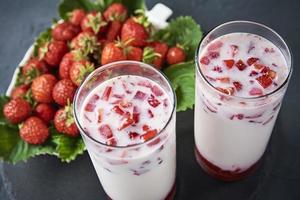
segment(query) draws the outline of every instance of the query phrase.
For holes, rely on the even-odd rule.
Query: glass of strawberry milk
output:
[[[176,98],[173,90],[168,80],[162,73],[151,66],[140,62],[130,61],[121,61],[102,66],[97,69],[87,77],[78,90],[74,100],[74,110],[76,122],[100,181],[106,193],[110,199],[117,200],[147,200],[172,199],[175,192],[176,154],[176,136],[175,132],[176,110]]]
[[[233,21],[221,25],[212,30],[201,42],[196,54],[196,93],[194,134],[195,142],[195,155],[200,166],[209,174],[218,179],[229,181],[241,179],[254,171],[267,146],[275,122],[292,72],[292,64],[290,51],[283,39],[273,30],[261,24],[247,21]]]

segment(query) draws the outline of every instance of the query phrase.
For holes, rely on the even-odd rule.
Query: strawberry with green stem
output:
[[[17,99],[13,99],[6,103],[3,108],[3,113],[6,119],[10,122],[14,124],[17,124],[23,121],[30,116],[31,111],[31,107],[29,103],[23,99],[19,98]]]
[[[70,79],[69,72],[71,67],[73,63],[82,60],[87,59],[83,54],[81,50],[79,49],[77,50],[73,50],[66,54],[64,56],[59,66],[59,78],[64,79]]]
[[[55,26],[52,30],[51,34],[53,39],[60,41],[71,41],[80,31],[80,27],[77,26],[69,22],[63,22],[55,25]]]
[[[123,4],[119,3],[113,3],[104,11],[103,15],[106,21],[113,21],[118,20],[116,21],[124,22],[126,19],[128,15],[128,11],[126,7]]]
[[[40,60],[36,58],[33,57],[29,59],[26,64],[22,67],[21,71],[24,78],[23,82],[26,84],[27,84],[31,83],[33,79],[41,75],[41,74],[48,73],[49,71],[47,64],[42,60]]]
[[[54,123],[55,127],[59,132],[72,137],[76,137],[79,135],[79,131],[75,123],[73,114],[72,105],[68,103],[68,105],[63,108],[59,109],[56,113],[54,119]]]
[[[105,32],[105,31],[107,24],[107,23],[104,19],[101,13],[93,11],[94,12],[89,13],[85,16],[81,22],[81,27],[82,31],[87,31],[92,32],[97,35],[97,34]]]
[[[86,12],[82,9],[76,9],[72,11],[73,12],[68,13],[68,18],[69,22],[77,26],[81,26],[80,25],[82,21],[85,17],[86,16]]]
[[[167,63],[170,65],[172,65],[180,63],[185,61],[186,57],[185,50],[184,52],[184,47],[178,44],[176,46],[172,47],[168,50],[166,58],[167,58]]]
[[[53,102],[52,93],[52,91],[57,81],[56,77],[54,75],[50,74],[44,74],[40,76],[33,80],[31,87],[31,89],[32,95],[34,100],[41,103],[49,103]]]
[[[98,41],[97,36],[93,33],[89,31],[84,31],[79,34],[72,40],[70,45],[72,50],[80,50],[81,53],[83,57],[86,57],[92,54],[93,54],[97,53],[100,47],[100,45]]]
[[[52,40],[52,41],[46,43],[39,47],[39,59],[42,60],[42,59],[46,61],[46,63],[53,67],[57,67],[60,63],[62,58],[69,50],[67,45],[65,42],[61,41]]]
[[[69,73],[70,78],[73,83],[77,86],[79,86],[88,74],[90,74],[95,68],[94,64],[87,60],[82,60],[80,61],[74,62],[71,67]]]
[[[55,85],[52,92],[52,96],[55,102],[56,103],[62,106],[68,105],[67,104],[68,102],[72,102],[77,88],[75,84],[69,79],[63,79],[59,81],[55,84]]]
[[[162,68],[165,61],[166,55],[168,51],[168,46],[166,43],[160,42],[152,42],[144,48],[143,57],[143,62],[154,65],[157,69],[161,69]]]
[[[29,85],[24,84],[19,86],[18,86],[13,89],[11,95],[9,96],[13,99],[24,98],[29,88]]]

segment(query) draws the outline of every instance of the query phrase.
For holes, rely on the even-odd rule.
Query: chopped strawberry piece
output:
[[[109,125],[108,124],[104,124],[100,126],[99,130],[101,135],[107,139],[112,138],[113,136],[113,135],[112,131]]]
[[[145,134],[141,135],[141,139],[144,139],[142,140],[147,141],[156,136],[157,132],[157,130],[155,129],[153,130],[148,130]]]
[[[88,103],[87,103],[85,107],[85,111],[89,112],[93,112],[96,106],[95,102],[96,104],[96,102],[100,97],[98,95],[94,94],[90,99]]]
[[[116,140],[114,140],[116,139],[112,137],[108,139],[107,138],[106,144],[110,146],[116,146],[117,144]]]
[[[233,87],[223,88],[218,87],[215,89],[217,89],[221,92],[229,95],[233,95],[234,93],[234,88]]]
[[[148,101],[149,105],[155,108],[156,107],[161,103],[156,99],[155,98],[151,93],[151,95],[148,99]]]
[[[213,71],[215,71],[219,73],[222,73],[223,71],[221,67],[219,66],[215,66],[213,69]]]
[[[153,118],[154,116],[153,112],[149,109],[148,108],[148,113],[150,118]]]
[[[136,132],[129,132],[129,134],[128,134],[130,139],[133,140],[137,138],[138,137],[140,136],[138,135],[141,135]]]
[[[271,79],[275,79],[276,77],[276,72],[272,70],[271,70],[267,72],[267,74]]]
[[[139,118],[140,114],[138,111],[138,109],[135,105],[133,109],[133,114],[132,118],[133,118],[135,124],[137,124],[139,122]]]
[[[259,88],[252,88],[249,92],[249,94],[254,96],[257,95],[262,95],[263,93],[263,91]]]
[[[104,91],[101,98],[103,100],[108,101],[109,98],[112,90],[112,87],[111,86],[107,86]]]
[[[150,129],[148,125],[144,124],[146,125],[143,125],[142,129],[144,130],[142,131],[148,131]]]
[[[99,110],[98,108],[98,123],[101,123],[103,118],[103,114],[104,110],[100,108]]]
[[[121,115],[125,114],[124,113],[124,111],[117,105],[113,107],[113,111],[118,114]]]
[[[232,54],[232,58],[233,57],[238,53],[238,46],[236,45],[230,45]]]
[[[208,48],[208,51],[212,51],[220,49],[223,45],[224,44],[220,41],[216,41],[216,42],[210,44]]]
[[[264,88],[265,88],[269,87],[272,83],[273,82],[271,78],[270,77],[266,75],[263,75],[255,79],[260,83],[260,85]]]
[[[114,97],[120,99],[124,98],[124,95],[114,94],[115,95],[111,95]]]
[[[242,84],[238,81],[234,81],[233,84],[237,91],[240,91],[242,88]]]
[[[228,59],[230,60],[223,60],[223,61],[228,69],[231,69],[232,68],[234,64],[234,60],[232,59]]]
[[[152,86],[151,82],[147,80],[142,80],[144,81],[140,81],[138,84],[139,86],[148,87],[146,88],[151,88]]]
[[[241,71],[242,71],[247,67],[242,60],[238,60],[238,62],[234,65]]]
[[[268,73],[270,70],[270,68],[265,66],[261,71],[261,73]]]
[[[230,78],[228,77],[219,77],[221,78],[217,78],[215,79],[223,83],[229,83],[230,82]]]
[[[200,61],[201,64],[208,65],[210,62],[209,58],[206,56],[205,56],[201,58]]]
[[[258,71],[257,73],[256,71],[252,70],[249,75],[250,76],[254,76],[258,75]]]
[[[260,58],[252,57],[248,59],[247,62],[248,66],[250,66],[256,62],[260,60],[258,59]]]
[[[151,86],[151,90],[154,94],[154,95],[158,96],[162,96],[163,95],[163,91],[157,86],[155,84],[152,88]]]
[[[139,91],[137,91],[134,97],[134,99],[138,99],[143,101],[143,99],[144,101],[147,95],[146,93]]]
[[[266,66],[259,63],[255,63],[254,65],[255,69],[259,70],[265,67],[266,67]]]
[[[130,117],[126,117],[124,121],[123,121],[121,125],[118,129],[119,131],[122,130],[135,123],[134,119],[133,118],[129,116]]]
[[[132,103],[124,99],[123,100],[119,102],[120,106],[124,108],[128,108],[132,106]]]
[[[219,52],[211,51],[213,52],[209,52],[208,56],[210,57],[208,58],[214,59],[218,58],[220,56]]]

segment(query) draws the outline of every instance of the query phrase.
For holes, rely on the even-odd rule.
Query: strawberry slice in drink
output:
[[[134,99],[138,99],[142,101],[146,99],[147,94],[141,91],[137,91],[134,97]]]
[[[143,141],[147,141],[151,139],[156,136],[157,132],[157,130],[155,129],[151,130],[149,130],[144,134],[140,136]]]
[[[104,91],[102,95],[101,99],[105,101],[108,101],[112,90],[112,87],[111,86],[107,86]]]
[[[148,101],[149,105],[155,108],[156,107],[160,104],[160,100],[159,102],[154,96],[154,95],[151,94],[151,95],[148,99]]]

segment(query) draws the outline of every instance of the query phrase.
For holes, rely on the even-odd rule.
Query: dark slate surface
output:
[[[300,14],[299,10],[300,2],[296,0],[250,0],[191,0],[187,1],[173,0],[161,0],[167,5],[174,10],[174,16],[183,15],[191,15],[202,25],[202,29],[206,32],[218,24],[231,20],[240,19],[252,20],[263,23],[271,27],[284,37],[290,46],[294,56],[294,73],[270,142],[261,167],[254,175],[243,181],[232,183],[225,183],[217,181],[207,176],[196,164],[193,153],[193,111],[179,113],[177,119],[178,163],[177,199],[273,199],[300,199],[300,125],[299,121],[300,109],[299,105],[300,97],[300,80],[298,80],[300,73],[298,66],[300,62],[300,36]],[[0,164],[0,200],[70,200],[94,200],[105,199],[104,193],[100,185],[88,156],[85,154],[70,164],[65,164],[53,157],[43,156],[32,159],[26,163],[21,163],[14,166],[6,164]],[[38,33],[50,24],[52,17],[56,15],[56,6],[59,1],[19,0],[0,0],[0,22],[1,26],[0,33],[0,93],[5,92],[15,68]],[[151,8],[158,0],[149,0],[146,4]]]

